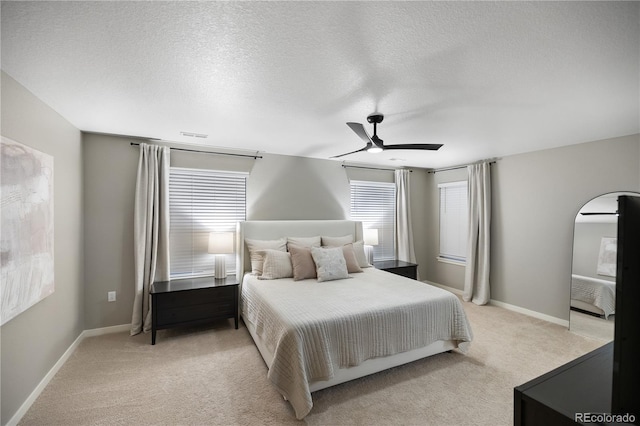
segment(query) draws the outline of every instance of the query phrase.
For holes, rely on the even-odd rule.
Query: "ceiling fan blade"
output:
[[[371,145],[371,143],[370,143],[366,146],[358,150],[343,154],[331,157],[329,158],[337,158],[352,154],[368,150]]]
[[[443,146],[442,144],[396,144],[392,145],[384,145],[384,150],[437,150]]]
[[[364,127],[361,123],[349,122],[345,123],[364,141],[368,144],[372,143],[371,142],[371,139]]]
[[[616,212],[582,212],[579,214],[587,216],[590,215],[618,215],[618,213]]]

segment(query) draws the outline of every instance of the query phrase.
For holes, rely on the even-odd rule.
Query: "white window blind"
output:
[[[170,195],[170,275],[172,279],[199,276],[214,275],[214,254],[208,254],[208,238],[210,232],[235,232],[237,222],[246,220],[246,174],[171,167],[169,187]],[[227,254],[225,260],[227,273],[235,273],[235,254]]]
[[[460,181],[441,184],[438,185],[440,198],[440,258],[464,262],[466,259],[468,220],[468,216],[467,181]]]
[[[351,180],[350,184],[351,190],[351,212],[350,216],[351,220],[362,221],[364,229],[378,229],[378,245],[373,248],[374,260],[388,260],[395,259],[395,214],[396,210],[395,205],[396,191],[394,183],[389,183]]]

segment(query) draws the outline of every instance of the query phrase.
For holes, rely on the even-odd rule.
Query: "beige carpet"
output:
[[[269,384],[266,367],[245,327],[235,330],[229,321],[212,326],[159,332],[156,346],[150,346],[150,335],[129,336],[121,333],[85,339],[24,416],[21,425],[294,425],[305,423],[314,425],[513,425],[513,388],[602,345],[603,341],[577,335],[560,326],[492,306],[480,306],[464,303],[476,336],[468,354],[446,353],[314,393],[314,408],[302,422],[295,420],[292,409]]]
[[[614,339],[615,321],[615,315],[610,315],[608,319],[598,317],[585,313],[572,310],[570,312],[570,331],[579,334],[583,336],[606,341],[611,341]]]

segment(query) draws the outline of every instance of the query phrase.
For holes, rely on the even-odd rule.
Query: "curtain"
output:
[[[490,266],[490,230],[491,208],[491,189],[490,162],[484,162],[467,166],[469,190],[469,216],[468,239],[463,300],[472,302],[482,306],[490,301],[490,284],[489,280]]]
[[[405,169],[395,170],[396,198],[396,255],[397,259],[409,262],[416,263],[416,258],[414,249],[412,228],[411,224],[410,203],[410,187],[409,183],[410,171]]]
[[[148,332],[151,328],[151,311],[149,290],[151,285],[154,281],[165,281],[169,279],[169,184],[170,150],[166,147],[141,143],[136,186],[134,213],[134,252],[135,274],[135,295],[132,315],[131,336],[143,331]]]

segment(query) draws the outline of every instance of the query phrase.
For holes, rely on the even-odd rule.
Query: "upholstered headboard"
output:
[[[345,220],[289,220],[281,221],[249,221],[239,222],[237,226],[236,243],[236,272],[238,279],[242,279],[245,271],[251,271],[251,264],[248,250],[244,242],[246,238],[262,240],[272,240],[284,237],[340,236],[349,235],[354,235],[354,241],[363,239],[362,223],[357,221]]]

